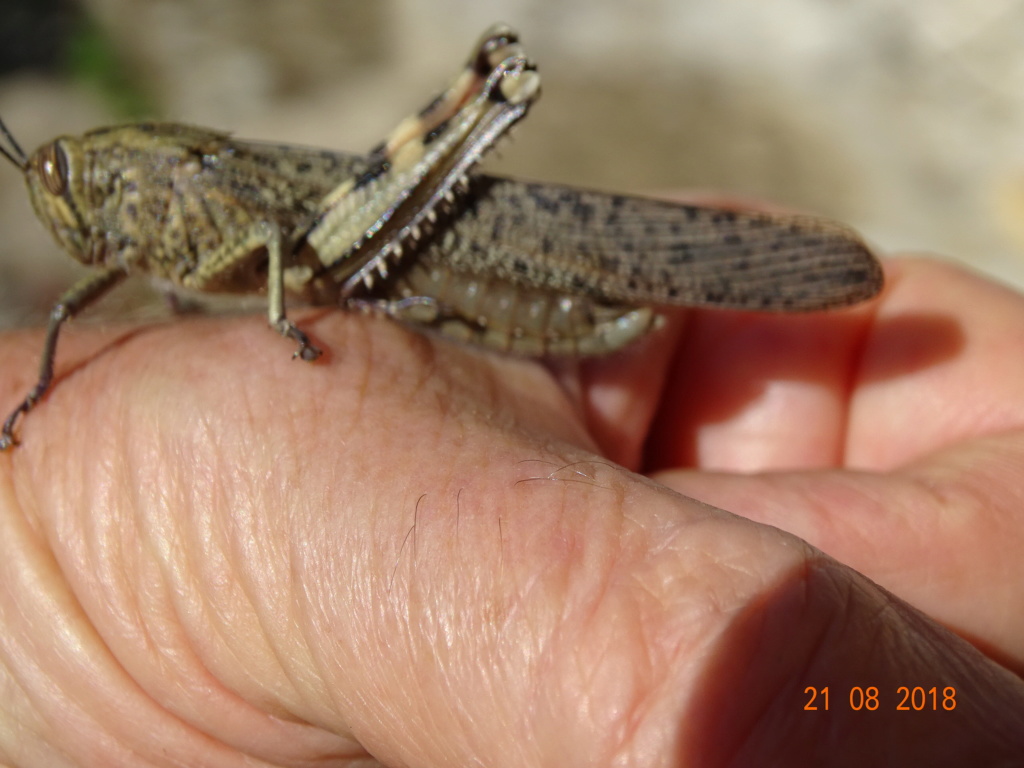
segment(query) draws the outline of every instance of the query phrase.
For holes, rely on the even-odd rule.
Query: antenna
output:
[[[28,163],[28,159],[24,152],[9,130],[4,122],[0,118],[0,131],[14,150],[14,154],[6,148],[0,145],[0,153],[23,171],[27,168]]]

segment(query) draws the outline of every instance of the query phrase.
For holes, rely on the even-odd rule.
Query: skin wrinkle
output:
[[[1005,521],[1005,535],[986,531],[998,541],[1012,542],[1016,534],[1015,519],[1008,514],[993,518],[991,509],[1020,510],[1021,499],[1015,489],[1008,487],[1003,492],[1010,497],[1005,504],[994,504],[984,498],[985,493],[992,494],[991,483],[963,469],[959,482],[952,482],[944,475],[932,480],[930,476],[936,473],[925,473],[926,491],[939,501],[931,506],[939,511],[940,522],[938,528],[948,533],[948,541],[961,543],[983,537],[980,522],[985,520],[989,526]],[[933,574],[924,574],[942,583],[945,591],[959,592],[964,589],[957,589],[959,572],[970,565],[956,546],[944,547],[939,561],[944,567]],[[1013,578],[1004,572],[1009,565],[1004,565],[1002,570],[1009,578],[999,578],[999,574],[992,574],[990,581],[992,591],[1012,590]],[[968,585],[962,599],[970,600],[972,588]],[[1009,636],[1020,627],[1007,627]],[[1020,666],[1008,660],[1004,660],[1005,665]],[[929,536],[929,547],[937,546],[930,541],[935,536]],[[1007,613],[1005,617],[1009,622],[1012,614]],[[925,583],[921,586],[925,589],[932,585]],[[955,524],[949,522],[955,518]]]
[[[331,590],[325,597],[335,601],[324,605],[318,613],[325,618],[320,626],[310,628],[310,632],[328,640],[337,633],[352,634],[350,627],[343,624],[334,628],[341,615],[357,616],[360,609],[370,606],[388,607],[393,604],[395,596],[379,591],[380,583],[364,578],[363,570],[377,562],[383,569],[395,561],[376,547],[356,547],[343,541],[333,546],[327,538],[306,565],[311,563],[315,570],[307,570],[305,582],[342,585],[340,591]],[[382,700],[381,683],[371,686],[372,693],[360,695],[353,699],[351,694],[330,690],[331,699],[336,702],[336,712],[355,711],[374,712],[375,703]],[[349,655],[348,649],[338,656],[338,649],[330,644],[314,644],[310,646],[319,669],[331,669],[344,664]],[[386,631],[380,627],[380,616],[377,621],[366,626],[378,627],[378,634],[369,640],[386,647],[391,637],[402,638],[402,631]],[[344,551],[354,551],[357,556],[341,561],[323,556],[322,551],[335,551],[340,548]],[[383,518],[375,511],[371,518],[372,541],[381,539],[376,530],[382,523]],[[356,476],[363,476],[372,487],[373,476],[372,472],[355,472]],[[366,652],[371,657],[379,654],[368,648]],[[357,724],[353,730],[357,735],[363,727]],[[351,640],[358,642],[360,638],[357,633]]]
[[[868,534],[848,525],[836,525],[827,513],[830,509],[843,507],[843,498],[836,493],[820,494],[815,494],[811,491],[805,491],[806,484],[798,481],[795,489],[797,493],[788,494],[792,496],[791,504],[803,503],[807,508],[814,523],[818,528],[821,537],[826,539],[841,535],[849,539],[858,538],[864,542],[865,548],[870,548],[875,544],[868,536]],[[821,475],[834,474],[831,470],[823,470]],[[780,503],[779,507],[784,508],[789,505]],[[861,497],[856,500],[861,503]]]
[[[62,617],[76,614],[84,618],[84,612],[67,585],[62,583],[61,596],[41,591],[34,592],[34,608],[58,624],[58,629],[50,637],[57,642],[76,637],[75,647],[91,649],[93,662],[101,662],[97,668],[87,670],[77,663],[75,657],[62,658],[57,670],[66,676],[46,675],[53,685],[27,686],[26,690],[34,701],[42,704],[46,696],[55,690],[60,691],[59,701],[74,708],[75,717],[70,717],[66,709],[54,705],[52,712],[60,712],[61,727],[58,732],[64,734],[73,731],[102,734],[100,741],[106,743],[107,747],[116,749],[124,756],[132,739],[127,739],[123,733],[110,732],[102,727],[110,705],[118,706],[111,701],[85,710],[71,695],[74,689],[106,692],[108,687],[96,688],[97,672],[105,672],[104,680],[115,682],[109,678],[124,678],[125,671],[116,661],[116,657],[88,621],[61,621]],[[125,686],[122,680],[121,685],[122,695],[113,694],[111,698],[120,699],[126,693],[136,693],[130,685]],[[50,707],[36,707],[45,721],[56,723],[47,713]],[[89,685],[81,689],[81,676],[88,677]],[[42,611],[39,603],[46,601],[50,608]],[[145,697],[132,696],[133,700],[148,701]],[[127,728],[131,723],[115,721]],[[24,664],[9,669],[25,669]],[[80,684],[68,686],[68,681]]]
[[[275,647],[259,598],[260,590],[252,584],[251,565],[262,567],[264,563],[256,552],[244,544],[255,539],[244,530],[246,520],[256,516],[250,505],[244,507],[234,506],[231,516],[226,519],[227,525],[218,526],[216,539],[220,556],[233,586],[232,594],[243,601],[241,605],[233,605],[226,612],[227,602],[220,596],[206,612],[218,623],[223,641],[222,654],[245,661],[236,649],[240,633],[239,618],[248,618],[244,632],[247,637],[258,636],[263,675],[269,670],[273,674],[272,686],[257,682],[247,669],[238,683],[255,684],[263,707],[271,706],[271,702],[279,696],[294,703],[296,693],[294,681],[289,679],[289,669],[279,649]],[[204,563],[212,561],[207,554],[198,572],[208,571]],[[247,559],[246,552],[252,552],[255,559]],[[225,498],[234,498],[234,494],[224,493]],[[282,683],[287,684],[287,690],[283,689]],[[250,566],[240,568],[239,564]]]
[[[570,650],[555,653],[555,657],[563,657],[567,653],[578,660],[574,666],[579,672],[579,693],[566,692],[565,699],[585,701],[617,701],[618,705],[611,711],[581,711],[606,743],[601,752],[607,756],[626,753],[630,742],[643,729],[639,715],[627,716],[629,712],[638,713],[657,707],[663,693],[649,672],[656,665],[647,654],[660,647],[660,643],[631,641],[625,645],[645,648],[644,660],[633,657],[626,661],[632,682],[627,686],[620,666],[616,664],[617,673],[610,679],[608,665],[615,662],[616,656],[608,656],[608,648],[622,649],[622,644],[609,641],[593,647],[598,638],[608,637],[608,633],[644,631],[662,612],[642,609],[635,590],[616,578],[622,559],[621,524],[625,517],[619,515],[617,530],[608,534],[620,542],[614,549],[621,554],[606,559],[602,567],[602,575],[597,585],[588,585],[584,602],[559,622],[559,626],[578,627],[575,633],[563,642]],[[612,718],[613,725],[595,721],[599,715]],[[608,686],[614,678],[615,695],[610,697]],[[587,640],[581,645],[575,643],[575,634]],[[679,652],[677,648],[666,652],[672,656]],[[643,594],[652,594],[650,588],[643,588]],[[575,578],[566,582],[579,584],[580,580]],[[657,634],[666,634],[664,626]],[[647,550],[641,546],[636,554]],[[655,601],[663,604],[664,597]],[[626,561],[635,559],[631,554]],[[568,604],[578,604],[578,599]]]
[[[921,588],[927,590],[936,577],[946,581],[935,569],[948,570],[950,578],[956,579],[955,573],[959,570],[950,566],[961,559],[956,546],[943,546],[943,541],[962,543],[964,539],[950,529],[951,518],[955,516],[961,522],[954,527],[961,529],[967,524],[964,536],[971,537],[974,521],[983,519],[987,505],[959,482],[951,482],[949,477],[927,471],[909,473],[913,483],[911,492],[924,498],[910,498],[912,503],[905,506],[907,512],[899,517],[900,524],[912,532],[912,536],[900,536],[901,541],[911,540],[918,543],[918,547],[932,552],[937,547],[942,547],[942,555],[936,559],[933,568],[918,574]],[[935,514],[926,519],[912,513],[917,509],[935,510]],[[942,537],[935,536],[938,530],[944,531]]]
[[[303,688],[296,678],[301,677],[299,659],[295,658],[296,648],[292,645],[282,645],[279,638],[283,635],[279,628],[281,624],[289,624],[286,617],[266,605],[266,595],[290,593],[289,580],[276,572],[263,577],[260,572],[274,563],[285,563],[285,570],[289,569],[287,557],[279,557],[278,551],[263,552],[256,548],[257,542],[274,540],[269,536],[261,536],[259,532],[265,510],[257,508],[258,504],[247,509],[235,505],[233,519],[234,524],[228,530],[227,547],[230,561],[251,566],[239,572],[237,582],[240,586],[263,637],[263,643],[276,663],[277,671],[289,684],[288,698],[294,707],[296,698],[302,698],[298,692]],[[229,498],[247,498],[252,496],[244,492],[227,494]],[[248,485],[251,478],[239,478],[242,485]],[[266,582],[273,584],[275,588],[267,589]],[[284,692],[276,690],[277,697]],[[246,514],[240,514],[245,509]],[[286,545],[287,537],[283,541]]]
[[[181,581],[188,572],[197,574],[191,581],[190,589],[178,590],[185,594],[200,594],[204,574],[209,574],[212,568],[223,574],[233,573],[227,566],[229,561],[224,555],[225,549],[207,515],[191,515],[187,516],[199,522],[188,542],[180,548],[186,566],[174,572],[181,574],[175,581]],[[205,633],[213,632],[216,639],[213,644],[207,639],[205,646],[216,644],[234,658],[226,628],[231,621],[207,601],[197,599],[188,614],[178,614],[192,620],[183,622],[183,628],[199,625]],[[209,475],[213,469],[204,464],[199,464],[194,470],[208,475],[192,484],[193,494],[199,488],[212,488]],[[210,579],[207,575],[205,582],[216,585],[213,594],[219,594],[233,581],[229,576]],[[190,638],[189,643],[197,662],[213,676],[215,672],[203,659],[198,645]],[[213,508],[211,498],[196,499],[194,510]],[[186,467],[188,463],[183,462],[175,466]],[[172,506],[164,505],[168,510]]]
[[[477,691],[477,695],[487,696],[489,712],[501,711],[501,699],[509,688],[493,674],[498,666],[490,663],[479,653],[465,655],[459,651],[458,641],[453,646],[442,645],[441,655],[434,657],[437,673],[434,678],[441,700],[432,702],[433,708],[427,711],[438,713],[437,728],[428,728],[428,734],[443,734],[452,722],[466,725],[456,737],[460,747],[467,752],[479,752],[484,745],[476,743],[479,739],[478,734],[487,732],[488,724],[486,716],[482,717],[458,695],[462,682],[458,669],[478,669],[485,682]],[[444,764],[453,764],[459,760],[458,751],[453,752],[450,746]],[[435,754],[444,749],[443,738],[439,738],[435,748]]]
[[[165,489],[169,486],[159,480],[150,484],[132,482],[132,478],[140,477],[145,467],[160,465],[153,454],[142,454],[139,460],[126,462],[119,467],[112,486],[127,489],[129,500],[128,508],[137,511],[150,507],[162,510],[165,514],[145,516],[137,513],[134,517],[139,530],[138,542],[141,558],[153,562],[157,572],[162,578],[161,600],[148,602],[167,605],[183,627],[185,617],[180,611],[179,601],[171,599],[173,595],[180,595],[183,576],[190,569],[175,566],[181,557],[188,564],[191,549],[182,545],[179,519],[169,511],[175,508]],[[142,623],[148,630],[148,623]]]
[[[198,587],[195,583],[186,590],[181,589],[184,574],[190,572],[188,568],[178,569],[172,567],[173,557],[157,558],[158,565],[165,577],[165,584],[176,588],[163,588],[164,598],[158,601],[147,600],[147,604],[164,604],[179,621],[181,628],[196,626],[194,610],[183,613],[182,597],[195,592]],[[251,709],[251,705],[245,702],[237,691],[233,691],[221,684],[209,685],[196,680],[191,687],[196,690],[188,694],[188,702],[171,700],[165,702],[178,717],[185,716],[195,728],[203,725],[203,713],[193,712],[189,703],[203,690],[206,696],[215,693],[220,698],[227,698],[233,708]],[[164,643],[150,641],[150,655],[157,653],[160,648],[159,662],[170,661],[165,655],[166,650],[173,650],[174,659],[180,659],[183,652],[189,653],[185,669],[176,670],[187,673],[190,666],[202,672],[210,682],[216,680],[214,673],[205,663],[185,633],[179,631],[169,647]],[[217,633],[221,647],[228,647],[223,631],[212,622],[209,611],[200,605],[199,625],[205,633],[211,630]],[[161,490],[167,484],[158,478],[155,482],[128,483],[128,487],[153,488],[157,490],[157,497],[163,497]],[[208,550],[201,548],[183,547],[179,544],[176,548],[188,561],[190,552],[202,553]],[[139,478],[141,467],[143,471],[152,464],[144,461],[137,465],[132,475]],[[145,632],[151,625],[148,617],[137,622]],[[169,524],[185,516],[167,517]],[[157,503],[157,508],[170,509],[165,503]],[[227,747],[230,742],[225,742],[223,738],[213,737]],[[181,667],[180,662],[175,662],[174,668]],[[238,747],[238,738],[231,746]],[[151,542],[153,537],[142,537]],[[201,574],[200,569],[190,571]],[[146,665],[149,672],[150,661]],[[144,504],[136,508],[145,508]]]
[[[60,510],[46,536],[51,542],[62,574],[84,574],[85,578],[67,585],[79,601],[80,607],[90,625],[95,628],[96,613],[104,613],[98,606],[113,608],[120,633],[129,632],[134,636],[145,637],[145,631],[138,620],[141,614],[134,594],[128,588],[124,573],[131,567],[134,555],[125,544],[135,527],[135,520],[78,513],[88,498],[95,500],[92,508],[115,512],[119,507],[113,502],[115,483],[110,474],[105,472],[98,476],[79,475],[77,488],[93,489],[90,495],[72,499],[58,497],[55,507]],[[97,635],[113,658],[117,656],[108,639],[99,631]]]
[[[214,694],[229,697],[234,703],[252,706],[242,698],[239,692],[230,688],[219,681],[215,671],[205,662],[198,646],[183,631],[178,634],[181,645],[174,656],[187,655],[187,663],[200,671],[204,675],[199,687],[206,691],[208,696]],[[170,609],[182,628],[199,625],[209,632],[213,632],[217,642],[223,647],[228,647],[227,640],[222,630],[214,620],[208,607],[198,601],[187,599],[187,604],[183,606],[180,598],[169,602]],[[179,595],[183,591],[187,594],[193,593],[196,587],[194,585],[187,590],[177,590]],[[175,583],[180,583],[181,577],[171,580]],[[231,654],[239,662],[243,661],[234,654]]]
[[[320,624],[324,624],[323,610],[311,594],[309,584],[303,577],[299,564],[305,561],[307,547],[304,542],[300,551],[298,541],[294,540],[290,542],[291,559],[294,564],[294,583],[297,585],[295,595],[296,610],[301,639],[307,650],[307,657],[314,670],[310,685],[320,695],[334,702],[336,708],[342,703],[335,697],[332,687],[325,683],[330,677],[325,666],[322,652],[319,648],[315,628],[318,624],[317,616]],[[302,697],[306,711],[314,711],[316,707],[311,695],[300,689],[297,693]]]
[[[235,665],[245,669],[243,661],[235,652],[232,638],[238,631],[233,619],[240,614],[236,608],[230,616],[222,613],[221,606],[199,603],[189,608],[187,615],[179,613],[178,600],[170,604],[173,611],[182,618],[182,626],[191,628],[191,640],[198,636],[207,635],[206,647],[210,648],[209,635],[211,630],[217,639],[213,644],[216,648],[217,667],[223,672],[225,665],[225,656],[229,659],[236,659]],[[196,482],[194,476],[173,481],[159,478],[136,483],[130,481],[129,485],[144,488],[157,488],[159,497],[163,496],[162,489],[166,487],[191,488],[193,494],[200,488],[207,488],[213,477],[233,477],[236,484],[245,480],[244,476],[230,472],[218,472],[214,463],[203,461],[194,461],[195,451],[183,451],[190,458],[180,465],[206,474],[206,479]],[[207,534],[201,533],[203,526],[196,526],[193,540],[197,543],[184,548],[183,554],[188,558],[189,552],[194,553],[193,566],[179,572],[200,574],[207,573],[214,562],[228,563],[230,559],[211,557],[211,546],[219,537],[211,535],[211,529],[206,528]],[[219,695],[228,697],[232,709],[251,710],[252,714],[244,717],[260,716],[247,699],[252,699],[253,672],[244,674],[245,680],[239,679],[241,685],[231,686],[217,685],[216,689]],[[277,686],[275,690],[268,690],[257,697],[266,706],[271,702],[271,696],[295,700],[299,694],[293,683],[290,690]],[[214,671],[204,661],[199,649],[183,633],[182,642],[192,649],[193,663],[213,680]],[[204,436],[201,432],[197,442],[205,448],[217,445],[221,435]],[[168,435],[175,435],[177,431],[173,428],[158,430],[155,434],[160,435],[160,443],[165,444],[168,440]],[[279,678],[287,671],[279,659],[275,664],[274,676]],[[200,500],[192,506],[196,509],[212,509],[210,500]],[[183,593],[193,593],[201,589],[201,582],[197,581]],[[242,734],[234,734],[233,741],[236,745],[241,743]],[[190,515],[179,515],[172,519],[185,521]],[[169,508],[165,502],[157,501],[157,508]],[[141,468],[144,473],[149,462],[142,462]],[[173,579],[177,585],[181,583],[180,576]],[[308,709],[308,705],[296,707],[297,710]],[[265,639],[265,646],[270,647],[269,637]],[[224,496],[224,504],[229,500],[230,494]],[[223,555],[224,549],[222,544],[218,549]],[[214,589],[211,594],[219,594],[220,590]],[[258,608],[253,604],[254,611]]]
[[[542,578],[550,582],[549,578],[534,573],[530,573],[526,582],[521,586],[516,588],[517,596],[511,606],[513,610],[503,612],[503,624],[507,625],[511,622],[517,622],[523,620],[515,618],[521,612],[514,606],[527,606],[535,602],[530,595],[534,592],[538,585],[543,584]],[[495,680],[485,686],[485,690],[499,691],[505,689],[505,685],[501,681]],[[509,658],[513,668],[522,668],[522,662]],[[517,527],[513,527],[509,532],[513,537],[513,542],[517,536],[516,532]],[[499,639],[506,634],[499,629],[496,637]],[[560,485],[559,490],[560,494],[565,492],[565,487]],[[510,519],[514,521],[517,517],[511,514]],[[517,637],[519,633],[513,633],[511,637]],[[513,575],[509,573],[505,578],[507,583],[507,577]],[[461,497],[465,498],[467,494],[463,493]],[[501,576],[496,576],[500,583]],[[519,648],[517,655],[523,650]],[[507,548],[508,544],[502,547]]]
[[[15,723],[21,735],[34,734],[43,735],[47,720],[45,710],[36,699],[39,686],[30,682],[42,676],[41,661],[31,647],[33,640],[22,636],[17,622],[11,622],[12,630],[0,634],[0,649],[4,662],[4,693],[16,688],[24,693],[18,710],[30,713],[27,719],[23,714],[20,718],[11,710],[16,699],[5,697],[0,700],[12,717],[3,719],[2,726],[5,731],[14,730]],[[31,617],[49,597],[51,603],[53,599],[42,587],[48,580],[33,577],[33,569],[23,560],[46,558],[53,568],[52,556],[41,551],[41,539],[24,518],[10,519],[5,517],[2,523],[3,541],[25,541],[12,556],[4,560],[0,568],[5,574],[0,582],[9,588],[20,582],[31,584],[33,589],[21,597],[15,590],[5,591],[0,596],[0,612],[15,614],[28,619],[21,622],[22,627],[30,628],[33,623]],[[3,492],[8,498],[16,493],[16,482],[3,482]],[[30,530],[30,535],[23,534],[26,528]],[[53,612],[58,617],[62,614]]]
[[[652,639],[645,630],[650,619],[637,618],[637,633],[643,638],[632,645],[640,650],[640,654],[629,660],[629,668],[632,673],[630,686],[632,690],[625,704],[620,705],[616,712],[608,714],[614,719],[611,725],[614,731],[610,737],[612,742],[608,747],[609,755],[623,756],[635,751],[635,742],[641,735],[640,725],[651,712],[653,695],[656,688],[653,684],[658,663],[654,658],[654,643],[644,643],[643,639]],[[608,670],[602,669],[609,654],[607,647],[595,661],[595,678],[598,668],[607,676]],[[600,702],[600,686],[588,681],[597,694],[596,700]],[[622,676],[618,675],[617,685],[623,684]],[[616,664],[616,671],[622,667]],[[611,654],[617,652],[613,648]]]

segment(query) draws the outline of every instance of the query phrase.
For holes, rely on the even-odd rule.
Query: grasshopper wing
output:
[[[454,270],[497,275],[524,285],[547,288],[572,295],[584,295],[603,302],[639,305],[681,305],[769,311],[812,311],[853,304],[878,294],[883,282],[880,264],[858,235],[842,225],[814,217],[713,208],[478,175],[446,238],[431,247],[443,249],[436,257]]]

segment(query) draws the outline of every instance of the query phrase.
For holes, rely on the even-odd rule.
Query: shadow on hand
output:
[[[685,726],[687,748],[678,763],[699,766],[827,765],[832,766],[893,765],[950,766],[1012,764],[1024,753],[1024,692],[1019,680],[958,638],[858,574],[822,557],[807,568],[796,569],[772,591],[737,615],[718,642],[694,694],[694,708]]]
[[[760,315],[731,312],[695,312],[677,351],[645,449],[644,473],[672,467],[697,466],[697,436],[701,427],[729,421],[763,395],[772,381],[797,381],[835,390],[838,397],[846,398],[854,388],[880,380],[895,379],[955,358],[965,348],[965,335],[960,323],[950,314],[924,313],[878,319],[868,326],[862,314],[824,313],[810,323],[805,315]],[[859,370],[867,334],[871,334],[872,356],[870,372]],[[678,425],[686,425],[687,435],[679,434]]]

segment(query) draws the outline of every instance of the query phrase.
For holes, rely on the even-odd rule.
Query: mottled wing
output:
[[[499,276],[526,285],[541,286],[610,303],[706,306],[737,309],[787,311],[818,310],[855,303],[875,295],[883,285],[880,264],[855,232],[835,223],[811,217],[712,208],[484,176],[476,177],[464,208],[452,222],[445,235],[430,246],[441,251],[431,255],[456,270]]]

